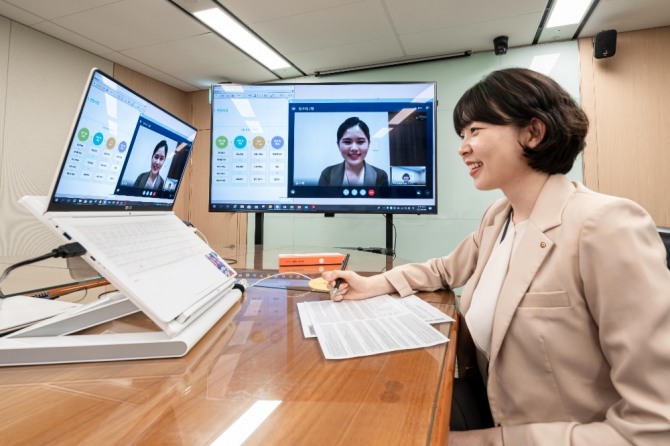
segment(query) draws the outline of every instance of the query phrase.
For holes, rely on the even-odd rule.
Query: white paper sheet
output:
[[[358,301],[344,301],[340,302],[324,301],[304,302],[297,305],[305,338],[316,335],[326,359],[342,359],[408,349],[421,348],[448,342],[448,338],[429,324],[454,321],[450,317],[415,296],[402,299],[385,295]]]
[[[80,307],[81,305],[76,303],[17,295],[0,300],[0,334],[7,333],[23,327],[35,322],[60,314],[71,309]]]
[[[454,319],[444,313],[429,303],[414,295],[410,295],[403,298],[393,298],[406,308],[406,309],[420,317],[421,319],[430,324],[444,323],[449,322],[454,322]],[[316,337],[316,333],[310,316],[306,309],[306,305],[310,302],[300,302],[297,305],[303,333],[305,338]],[[352,302],[350,301],[343,301],[339,303]],[[389,295],[382,295],[389,297]]]

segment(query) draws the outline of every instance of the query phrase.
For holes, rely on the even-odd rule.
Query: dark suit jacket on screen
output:
[[[322,172],[318,184],[320,186],[343,186],[342,182],[344,175],[345,163],[343,162],[338,164],[327,167]],[[368,163],[365,163],[365,169],[364,186],[383,186],[388,185],[388,177],[385,171],[374,166]]]
[[[150,173],[151,172],[146,172],[139,175],[134,184],[134,187],[141,188],[146,188],[145,186]],[[162,190],[163,188],[164,182],[163,178],[159,175],[152,189],[155,190]]]

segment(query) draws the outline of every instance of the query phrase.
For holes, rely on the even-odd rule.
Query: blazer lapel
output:
[[[331,171],[330,178],[330,186],[342,186],[343,179],[344,173],[344,161],[342,163],[334,166]]]
[[[575,190],[574,185],[563,175],[552,175],[548,179],[538,197],[530,217],[522,239],[512,260],[496,306],[492,336],[490,364],[492,368],[515,312],[520,302],[527,291],[538,269],[554,246],[554,242],[546,236],[545,232],[561,224],[561,214],[569,198]]]

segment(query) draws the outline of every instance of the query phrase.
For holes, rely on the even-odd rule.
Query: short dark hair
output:
[[[168,145],[166,140],[161,140],[154,148],[152,156],[156,154],[156,153],[160,148],[164,148],[164,150],[167,156],[168,149]]]
[[[339,144],[340,141],[345,132],[350,128],[357,126],[363,131],[369,142],[370,140],[370,133],[369,128],[365,122],[361,120],[357,117],[350,117],[345,120],[339,127],[337,131],[337,143]]]
[[[569,172],[577,156],[585,148],[585,139],[589,124],[587,116],[577,103],[560,85],[548,76],[528,69],[518,68],[512,68],[492,72],[464,93],[458,102],[453,113],[454,128],[459,136],[467,125],[475,121],[479,121],[497,125],[511,125],[523,127],[529,124],[534,117],[545,123],[546,132],[542,141],[535,148],[523,147],[524,155],[533,169],[551,174]]]
[[[410,175],[408,173],[404,173],[402,176],[402,178],[406,178],[404,177],[410,178]]]

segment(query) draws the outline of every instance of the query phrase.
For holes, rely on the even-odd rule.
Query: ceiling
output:
[[[185,91],[201,90],[216,82],[255,83],[302,76],[335,69],[414,61],[429,58],[438,58],[455,53],[492,51],[495,36],[508,35],[510,48],[573,38],[592,36],[600,30],[612,29],[622,32],[670,25],[670,0],[600,0],[585,24],[557,30],[544,30],[540,27],[547,6],[551,0],[218,0],[221,4],[290,61],[294,67],[275,72],[269,71],[202,25],[184,11],[197,9],[210,0],[0,0],[0,15]]]

